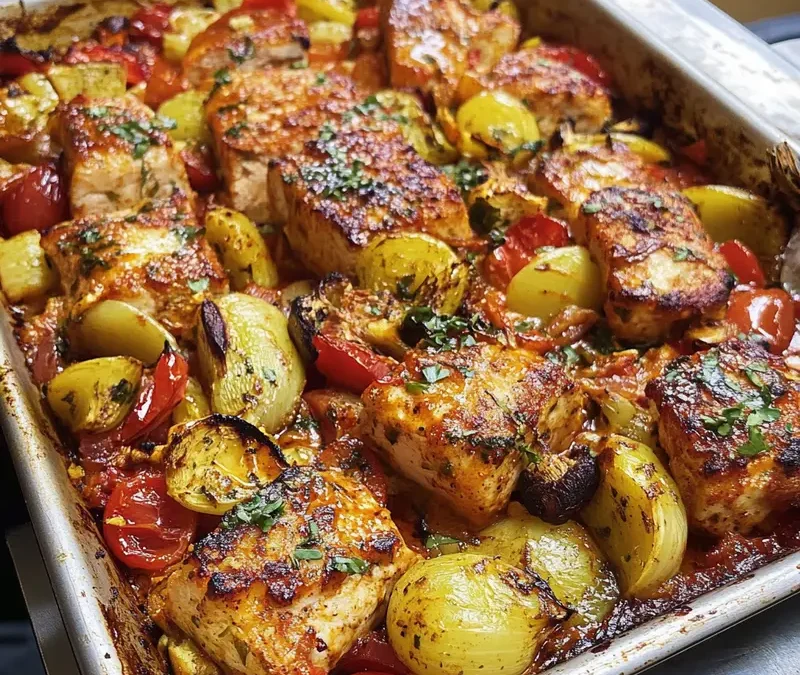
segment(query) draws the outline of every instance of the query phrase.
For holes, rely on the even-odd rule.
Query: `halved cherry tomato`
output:
[[[133,14],[130,21],[130,34],[133,39],[141,39],[151,43],[157,47],[161,46],[164,33],[169,30],[170,26],[169,18],[173,8],[169,4],[160,3],[147,7],[143,7]]]
[[[116,485],[105,508],[103,531],[106,542],[114,555],[128,567],[149,571],[159,571],[179,561],[187,549],[196,529],[197,517],[195,513],[185,508],[169,497],[164,476],[154,472],[146,471],[120,481]]]
[[[241,6],[241,10],[276,10],[292,16],[296,16],[296,5],[294,0],[245,0]]]
[[[359,10],[356,17],[355,26],[356,29],[369,28],[377,28],[379,25],[380,12],[378,6],[373,6],[371,7],[366,7]]]
[[[330,383],[338,385],[358,393],[360,393],[373,382],[390,374],[391,370],[391,360],[376,354],[368,348],[341,338],[319,334],[313,338],[312,343],[318,354],[315,364],[320,373],[324,375]]]
[[[4,232],[9,237],[28,230],[44,230],[69,218],[69,209],[65,183],[55,164],[46,164],[35,167],[8,185],[0,197],[2,210],[2,220]]]
[[[505,242],[488,256],[484,264],[484,270],[490,282],[504,291],[514,275],[524,267],[534,256],[537,249],[546,246],[560,247],[569,244],[569,236],[565,223],[542,214],[524,217],[508,229],[505,235]]]
[[[771,353],[780,354],[788,347],[795,331],[795,316],[793,302],[789,294],[781,289],[772,288],[770,289],[756,289],[736,290],[731,295],[728,306],[727,319],[736,327],[738,331],[747,335],[753,334],[767,341]]]
[[[705,166],[708,161],[708,152],[707,145],[705,140],[699,140],[694,143],[680,148],[679,152],[684,156],[699,166]]]
[[[372,631],[364,637],[359,639],[350,651],[345,654],[338,663],[334,671],[335,675],[351,675],[355,673],[364,673],[371,672],[376,674],[397,675],[409,675],[410,671],[401,662],[387,640],[384,631]]]
[[[719,251],[724,257],[729,268],[736,276],[741,284],[752,284],[758,287],[764,287],[766,284],[766,280],[758,259],[752,250],[738,240],[732,240],[722,243],[719,247]]]
[[[601,66],[595,57],[580,49],[569,45],[549,45],[545,44],[536,48],[536,52],[541,58],[559,62],[569,66],[578,71],[601,86],[608,87],[612,84],[612,77]]]
[[[147,80],[152,69],[147,63],[147,59],[142,57],[135,51],[131,50],[130,46],[123,47],[115,46],[106,46],[98,44],[86,44],[71,48],[67,53],[64,59],[65,63],[73,64],[78,63],[105,62],[118,63],[125,67],[127,84],[131,86]]]
[[[215,170],[213,159],[210,149],[206,146],[185,147],[180,153],[181,158],[184,162],[191,187],[199,193],[208,193],[213,192],[221,186]]]
[[[155,62],[152,73],[147,83],[144,96],[144,103],[153,108],[158,108],[163,102],[188,89],[190,84],[179,67],[169,62],[162,57],[158,57]]]

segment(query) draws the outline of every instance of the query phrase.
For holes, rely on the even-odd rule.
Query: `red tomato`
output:
[[[182,150],[180,154],[185,166],[191,187],[196,191],[200,193],[208,193],[213,192],[221,186],[215,169],[212,155],[209,148],[205,146],[199,147],[188,147]]]
[[[125,67],[127,84],[131,86],[146,80],[151,72],[146,63],[142,62],[137,53],[124,47],[89,44],[70,49],[65,57],[64,62],[72,64],[76,63],[105,62],[118,63]]]
[[[753,334],[767,341],[771,353],[780,354],[789,346],[795,330],[795,319],[792,298],[782,289],[772,288],[768,289],[737,290],[732,293],[729,301],[727,317],[728,321],[734,324],[738,331],[748,335]]]
[[[32,55],[19,51],[6,51],[0,53],[0,76],[7,77],[17,77],[40,70],[43,64],[44,60],[38,60]]]
[[[582,50],[569,45],[542,45],[536,48],[536,52],[540,57],[565,64],[578,71],[601,86],[608,87],[613,83],[610,76],[593,56]]]
[[[707,145],[705,140],[700,140],[689,145],[682,147],[679,152],[697,165],[704,166],[708,163],[708,152]]]
[[[354,647],[341,658],[334,671],[336,675],[350,675],[356,673],[371,672],[392,675],[409,675],[410,671],[403,665],[392,648],[389,644],[383,631],[373,631],[357,641]]]
[[[2,195],[2,220],[5,232],[9,237],[28,230],[44,230],[69,218],[69,210],[65,183],[54,164],[45,164],[34,168],[10,184]]]
[[[315,363],[318,370],[333,384],[337,384],[359,394],[374,381],[388,375],[391,371],[391,366],[389,360],[374,353],[370,349],[344,339],[321,335],[316,335],[311,342],[319,354]]]
[[[738,240],[731,240],[723,243],[719,246],[719,251],[724,257],[729,268],[736,276],[741,284],[752,284],[758,287],[765,287],[766,280],[757,257],[750,249]]]
[[[170,25],[169,18],[173,8],[169,4],[159,4],[141,8],[131,17],[130,26],[130,34],[132,38],[145,40],[157,47],[161,46],[164,33],[169,30]]]
[[[488,256],[484,264],[485,273],[492,284],[504,290],[515,274],[523,268],[534,256],[537,249],[546,246],[562,247],[568,244],[569,237],[566,225],[562,222],[542,214],[524,217],[507,230],[505,237],[505,242]]]
[[[355,29],[370,28],[377,28],[379,25],[380,12],[377,6],[366,7],[359,10],[357,14],[355,25]]]
[[[197,523],[197,515],[168,497],[165,476],[147,471],[117,482],[105,508],[103,531],[106,542],[114,555],[128,567],[150,571],[158,571],[180,560],[192,539]]]
[[[241,9],[246,10],[276,10],[292,16],[296,16],[296,6],[294,0],[244,0]]]
[[[144,103],[153,108],[158,108],[163,102],[188,89],[189,83],[182,73],[179,67],[158,56],[155,62],[152,73],[147,83],[144,96]]]

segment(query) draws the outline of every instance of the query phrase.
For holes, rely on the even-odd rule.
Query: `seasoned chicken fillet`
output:
[[[61,107],[57,120],[57,133],[63,146],[69,185],[69,193],[72,216],[76,218],[113,212],[132,207],[144,199],[157,199],[169,197],[177,190],[190,195],[188,180],[183,163],[173,147],[166,130],[170,126],[167,121],[154,115],[152,110],[132,97],[88,100],[82,97],[78,97]]]
[[[209,85],[212,77],[216,85],[228,78],[233,70],[241,72],[262,71],[271,65],[302,60],[310,44],[306,23],[281,10],[255,10],[239,8],[225,14],[193,40],[183,60],[184,73],[193,85]]]
[[[267,190],[268,160],[301,152],[305,142],[315,138],[322,123],[337,120],[340,115],[365,98],[366,94],[358,89],[350,78],[340,74],[309,69],[275,69],[231,75],[231,83],[221,87],[210,97],[206,107],[207,117],[213,136],[215,150],[224,179],[230,205],[257,222],[267,222],[272,219]]]
[[[178,193],[170,199],[144,203],[137,209],[81,218],[56,226],[43,235],[40,243],[60,274],[61,284],[70,306],[70,315],[74,320],[93,304],[104,299],[115,299],[127,301],[160,321],[166,328],[181,337],[190,338],[197,308],[207,296],[227,291],[227,278],[214,252],[204,238],[185,195]]]
[[[270,167],[269,182],[271,206],[295,254],[306,267],[321,276],[334,270],[353,277],[358,253],[379,233],[404,230],[422,231],[446,241],[459,242],[473,237],[464,203],[454,182],[436,167],[423,160],[405,140],[394,121],[358,116],[338,127],[324,124],[317,139],[307,143],[300,154],[273,161]]]
[[[529,351],[486,344],[481,344],[454,352],[431,353],[418,351],[410,352],[391,378],[376,382],[365,391],[362,397],[366,405],[364,432],[399,472],[438,495],[456,511],[477,526],[485,524],[505,508],[526,461],[540,454],[565,450],[583,423],[584,394],[558,365]]]
[[[719,537],[731,532],[749,533],[772,516],[800,503],[800,382],[779,357],[771,355],[755,343],[733,340],[705,352],[678,358],[668,367],[663,375],[649,384],[647,391],[659,413],[659,441],[670,457],[670,470],[680,489],[692,527]]]
[[[527,105],[536,117],[542,135],[550,136],[562,121],[572,121],[577,132],[595,132],[601,129],[612,113],[609,90],[568,65],[542,57],[536,49],[525,49],[504,55],[490,72],[482,74],[470,74],[459,83],[458,98],[462,102],[483,90],[503,90],[521,100]]]
[[[690,202],[679,193],[613,187],[596,192],[583,204],[574,232],[578,241],[587,245],[600,268],[607,293],[604,309],[612,330],[619,338],[636,343],[648,343],[667,338],[675,326],[725,305],[733,281],[723,258],[715,249]]]
[[[336,469],[319,472],[300,467],[289,469],[259,494],[264,503],[274,505],[272,526],[223,522],[222,526],[196,544],[191,555],[171,574],[160,593],[165,617],[175,624],[218,663],[232,673],[244,675],[307,675],[328,672],[345,652],[378,621],[394,582],[418,558],[404,543],[387,510],[379,506],[369,491]]]

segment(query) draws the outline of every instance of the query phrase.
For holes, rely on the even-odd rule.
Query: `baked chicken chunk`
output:
[[[284,225],[284,232],[294,252],[306,267],[320,276],[336,271],[354,276],[357,254],[378,234],[403,230],[422,231],[449,242],[465,241],[473,237],[464,203],[453,181],[438,169],[421,158],[403,137],[395,123],[391,120],[365,119],[359,115],[340,126],[323,125],[316,140],[308,142],[301,153],[271,162],[269,184],[271,206],[278,222]]]
[[[184,72],[192,85],[199,85],[212,78],[216,81],[224,81],[229,74],[228,69],[242,72],[263,70],[272,64],[297,61],[303,58],[310,44],[306,23],[281,10],[256,10],[239,8],[225,14],[194,39],[183,59]]]
[[[418,557],[405,545],[387,510],[380,506],[369,491],[338,470],[318,471],[298,467],[287,470],[248,504],[237,507],[224,518],[222,526],[196,544],[192,553],[170,576],[160,592],[164,614],[228,672],[249,675],[295,675],[328,672],[359,637],[363,636],[379,617],[395,581]]]
[[[61,284],[69,302],[71,318],[76,319],[93,304],[103,299],[119,299],[130,303],[162,322],[165,327],[178,336],[190,338],[197,308],[207,296],[227,291],[227,278],[214,252],[203,236],[185,194],[177,193],[169,199],[144,203],[137,208],[108,215],[89,216],[70,221],[51,229],[42,237],[41,244],[60,274]]]
[[[76,218],[113,212],[132,207],[144,199],[157,199],[169,197],[176,189],[191,195],[185,168],[166,131],[170,126],[169,121],[156,116],[152,110],[132,97],[88,100],[78,96],[60,109],[57,126],[66,161],[72,215]]]
[[[659,441],[670,457],[670,469],[680,489],[692,527],[719,537],[729,532],[750,533],[769,518],[800,502],[800,384],[795,373],[787,369],[780,357],[771,355],[754,342],[732,340],[706,352],[677,358],[662,375],[649,384],[646,391],[659,413]]]
[[[604,308],[610,327],[619,338],[636,343],[649,343],[668,337],[673,327],[724,305],[733,283],[724,259],[715,249],[690,202],[677,192],[661,192],[614,187],[595,192],[583,205],[574,230],[576,238],[587,245],[600,268],[607,292]]]
[[[423,351],[411,351],[391,377],[375,382],[362,396],[366,406],[364,432],[399,472],[438,495],[456,511],[477,526],[485,524],[505,508],[527,459],[542,453],[554,453],[566,449],[583,424],[584,394],[558,365],[529,351],[488,344],[480,344],[453,352],[431,353]]]
[[[335,120],[365,97],[350,78],[340,74],[309,69],[283,69],[275,68],[260,72],[250,72],[232,75],[230,84],[220,87],[211,96],[206,106],[207,117],[231,206],[259,223],[272,220],[267,188],[268,160],[301,152],[305,142],[315,138],[321,125]]]

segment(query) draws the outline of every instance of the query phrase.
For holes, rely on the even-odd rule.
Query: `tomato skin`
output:
[[[189,82],[183,75],[180,68],[159,56],[155,62],[152,73],[147,83],[144,96],[144,103],[153,108],[158,108],[162,103],[189,88]]]
[[[149,7],[139,9],[131,18],[130,27],[130,34],[132,38],[146,41],[157,47],[161,46],[164,33],[169,30],[170,26],[169,18],[173,8],[169,4],[160,3]]]
[[[312,340],[312,344],[319,354],[315,363],[317,370],[327,378],[329,382],[346,388],[356,393],[360,393],[373,382],[390,374],[391,366],[388,359],[377,355],[367,348],[340,338],[318,334]]]
[[[183,149],[180,154],[185,166],[191,187],[196,191],[200,193],[208,193],[216,191],[220,187],[220,183],[215,169],[212,155],[208,147],[203,146],[201,147],[188,147]]]
[[[719,251],[724,257],[729,268],[736,276],[741,284],[751,284],[762,289],[766,284],[766,280],[757,257],[750,249],[738,240],[731,240],[723,243],[719,246]]]
[[[4,52],[0,52],[0,76],[7,77],[18,77],[32,72],[36,72],[40,70],[42,64],[22,53]]]
[[[355,28],[357,29],[370,28],[378,28],[380,15],[379,9],[376,5],[371,7],[366,7],[359,10],[356,17]]]
[[[125,47],[111,46],[105,46],[98,43],[71,48],[65,57],[64,62],[69,64],[82,63],[105,62],[117,63],[125,67],[127,84],[133,86],[148,79],[151,69],[135,52]]]
[[[543,58],[562,63],[571,67],[603,87],[611,87],[613,78],[601,66],[595,57],[580,49],[569,45],[541,45],[535,49],[537,54]]]
[[[566,225],[560,221],[542,214],[524,217],[508,229],[505,236],[505,242],[487,257],[484,264],[484,270],[490,283],[504,291],[511,280],[534,256],[537,249],[546,246],[562,247],[569,243],[569,235]]]
[[[749,335],[751,333],[763,339],[768,343],[770,352],[781,355],[788,347],[795,331],[795,316],[793,302],[788,293],[778,288],[770,289],[747,289],[735,290],[731,295],[728,306],[727,320],[734,325],[739,332]]]
[[[197,517],[195,513],[183,507],[168,496],[164,475],[149,471],[144,471],[135,475],[117,482],[105,508],[103,531],[105,541],[115,557],[130,568],[154,572],[159,571],[179,561],[187,549],[197,527]],[[112,523],[120,518],[127,522],[123,525]]]
[[[335,675],[351,675],[357,673],[371,673],[391,675],[410,675],[410,671],[401,662],[387,640],[384,631],[372,631],[364,637],[359,639],[351,650],[344,655],[338,663],[334,671]]]
[[[34,168],[10,184],[2,194],[2,217],[3,229],[7,236],[12,236],[28,230],[37,230],[42,231],[54,225],[69,219],[69,207],[67,197],[66,184],[56,166],[52,164],[44,164]]]
[[[297,9],[294,0],[245,0],[241,6],[241,10],[274,10],[282,12],[292,17],[296,16]]]

